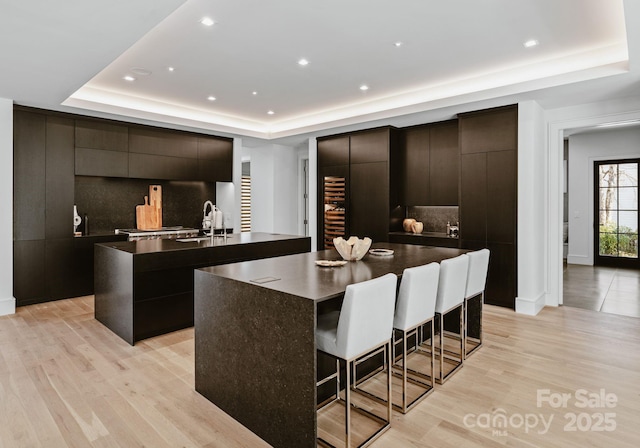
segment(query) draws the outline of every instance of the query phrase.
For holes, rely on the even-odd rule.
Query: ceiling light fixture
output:
[[[128,75],[127,75],[123,77],[123,79],[130,82],[135,81],[136,78],[132,76]]]
[[[540,43],[536,40],[534,38],[523,43],[524,47],[527,48],[531,48],[536,46]]]
[[[257,91],[253,91],[252,94],[252,95],[256,96],[254,95],[257,95],[258,92]]]
[[[171,66],[169,66],[168,69],[168,71],[172,72],[175,71],[175,68]]]
[[[274,115],[275,112],[273,110],[269,110],[267,113],[269,115]]]
[[[361,91],[367,91],[369,88],[369,86],[365,85],[361,85],[360,88]]]
[[[200,21],[201,24],[206,26],[210,26],[214,25],[215,22],[211,18],[207,17],[203,17]]]
[[[397,47],[401,47],[403,44],[403,42],[399,41],[398,41],[393,44]]]
[[[209,96],[208,95],[207,100],[211,101],[215,101],[216,99],[217,98],[213,96]]]
[[[301,66],[305,66],[309,64],[309,61],[306,59],[303,58],[299,60],[298,63]]]

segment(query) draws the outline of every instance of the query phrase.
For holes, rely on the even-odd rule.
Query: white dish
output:
[[[390,249],[372,249],[368,251],[371,255],[378,256],[390,256],[394,254],[394,251]]]
[[[345,265],[348,262],[344,260],[317,260],[316,259],[315,264],[322,267],[337,267]]]

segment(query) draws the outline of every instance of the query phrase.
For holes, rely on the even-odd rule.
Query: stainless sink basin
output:
[[[201,236],[203,237],[199,237],[179,238],[174,241],[181,242],[199,242],[208,240],[211,238],[208,236]]]

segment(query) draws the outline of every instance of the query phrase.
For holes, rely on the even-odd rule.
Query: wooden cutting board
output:
[[[157,223],[157,216],[156,209],[148,203],[148,196],[145,196],[144,199],[145,203],[142,205],[136,205],[136,225],[137,229],[144,230],[152,230],[158,228]]]
[[[161,228],[163,224],[162,221],[162,189],[161,185],[149,185],[149,205],[155,209],[155,213],[154,222],[156,224],[156,228]]]

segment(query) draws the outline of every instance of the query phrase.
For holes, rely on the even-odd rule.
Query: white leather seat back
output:
[[[406,331],[427,320],[434,317],[437,292],[438,288],[440,265],[434,262],[426,265],[405,269],[401,281],[397,300],[393,328]]]
[[[469,265],[466,289],[465,298],[471,298],[481,293],[485,290],[490,254],[490,250],[485,248],[474,252],[470,252],[466,254],[469,258]]]
[[[465,297],[469,259],[466,253],[454,258],[444,260],[440,262],[440,269],[438,290],[436,304],[436,312],[443,314],[455,306],[463,303]]]
[[[391,339],[396,295],[397,275],[389,273],[381,277],[347,286],[344,299],[339,318],[336,337],[337,355],[345,359],[350,359],[384,343]]]

